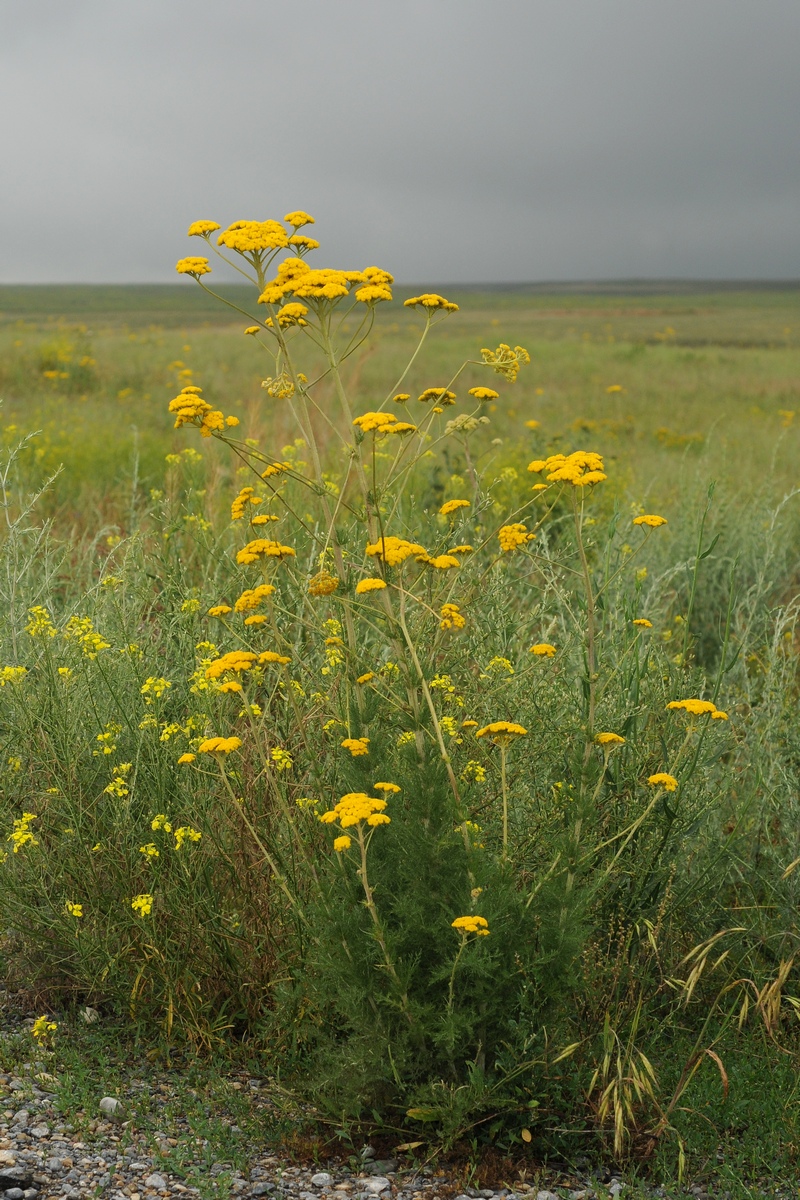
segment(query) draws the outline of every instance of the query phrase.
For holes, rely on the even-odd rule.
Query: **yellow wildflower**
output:
[[[533,532],[528,532],[524,523],[517,522],[512,524],[501,527],[497,535],[501,550],[505,553],[513,551],[537,536]]]
[[[462,614],[458,605],[451,603],[445,603],[440,610],[440,629],[447,630],[454,628],[463,628],[466,623],[466,619]]]
[[[339,587],[339,579],[330,572],[324,569],[319,572],[309,580],[308,588],[309,594],[315,597],[327,596],[333,594]]]
[[[140,846],[139,851],[146,859],[151,860],[160,856],[160,851],[154,843],[148,843]]]
[[[38,819],[37,814],[27,812],[23,812],[22,816],[13,821],[12,831],[6,839],[13,844],[13,854],[18,853],[24,845],[38,846],[39,842],[30,829],[31,822]]]
[[[148,893],[138,895],[131,900],[131,907],[135,913],[142,918],[151,914],[153,905],[153,895]]]
[[[684,710],[692,715],[698,715],[712,714],[718,711],[715,704],[711,701],[694,698],[690,698],[682,700],[668,702],[667,709],[674,710]]]
[[[32,637],[42,636],[45,637],[52,637],[56,636],[57,632],[47,609],[42,606],[34,606],[28,610],[31,618],[25,628],[27,633]]]
[[[362,792],[344,794],[333,809],[319,815],[319,820],[323,823],[329,824],[338,823],[342,830],[364,821],[372,827],[390,823],[390,818],[382,812],[387,806],[386,800],[372,797]]]
[[[393,402],[398,403],[404,403],[410,400],[410,394],[404,393],[397,393],[393,398]]]
[[[333,846],[334,850],[338,853],[345,851],[351,847],[352,843],[352,839],[347,835],[340,835],[334,839]]]
[[[203,257],[187,257],[178,261],[175,268],[177,273],[187,274],[197,278],[207,273],[211,273],[211,269],[207,258]]]
[[[636,626],[642,628],[652,628],[652,622],[645,618],[636,618],[638,619],[633,619],[632,623]]]
[[[399,565],[412,555],[425,554],[425,547],[394,536],[380,538],[377,542],[367,545],[365,551],[368,556],[376,556],[389,565],[394,566]]]
[[[42,1042],[46,1041],[50,1034],[54,1033],[58,1027],[57,1023],[49,1020],[43,1015],[36,1019],[31,1028],[31,1034],[38,1042]]]
[[[596,735],[594,741],[601,746],[611,746],[624,744],[626,739],[618,734],[611,732],[601,732]]]
[[[360,581],[355,587],[356,594],[365,594],[369,592],[385,589],[387,586],[383,580],[378,578],[367,578]]]
[[[471,933],[480,936],[488,936],[490,932],[488,926],[488,922],[484,917],[473,915],[466,915],[457,918],[451,922],[451,927],[464,934],[465,936]]]
[[[455,403],[456,397],[455,393],[445,388],[439,387],[431,387],[424,390],[418,397],[419,401],[425,403],[431,401],[435,401],[437,405],[451,405]]]
[[[548,643],[538,643],[531,646],[529,652],[537,656],[553,657],[556,653],[556,647]]]
[[[369,682],[376,677],[374,672],[370,671],[363,674],[356,679],[356,683],[361,685],[365,684]]]
[[[440,515],[448,516],[463,508],[470,506],[470,501],[462,499],[453,499],[447,501],[440,507],[439,511]]]
[[[515,722],[497,721],[491,723],[476,731],[475,737],[480,738],[490,735],[495,745],[508,746],[514,737],[527,735],[527,729]]]
[[[179,757],[177,761],[178,765],[186,765],[190,764],[195,761],[196,755],[188,752],[183,754]]]
[[[239,749],[243,742],[237,737],[233,736],[228,738],[218,737],[213,737],[203,740],[198,747],[198,753],[224,754],[228,754]]]
[[[633,524],[639,526],[646,526],[650,528],[657,528],[668,523],[666,518],[652,514],[646,514],[633,518]]]
[[[459,306],[437,294],[426,293],[419,296],[412,297],[404,301],[404,306],[414,308],[419,306],[426,310],[426,312],[430,314],[437,310],[449,313],[459,311]]]
[[[75,903],[71,901],[66,901],[65,908],[67,915],[79,919],[84,917],[83,906],[81,903]]]
[[[515,382],[521,366],[530,362],[530,356],[526,349],[517,345],[513,349],[505,343],[501,343],[494,351],[486,348],[481,348],[481,354],[484,361],[510,382]]]
[[[604,472],[603,458],[600,454],[590,451],[576,451],[567,456],[559,453],[542,460],[534,460],[528,466],[528,471],[536,473],[545,472],[549,482],[566,482],[580,487],[601,482],[607,478]]]
[[[453,555],[449,554],[445,554],[434,556],[430,556],[425,553],[416,557],[417,562],[430,566],[436,569],[443,570],[460,567],[460,561]]]
[[[468,393],[480,401],[494,401],[499,399],[499,394],[493,389],[486,387],[479,386],[470,388]]]
[[[302,210],[298,210],[285,214],[284,221],[296,229],[306,225],[315,223],[315,218]]]
[[[291,662],[291,657],[280,654],[274,651],[264,651],[259,655],[258,659],[259,665],[274,664],[286,665]]]
[[[253,589],[246,589],[238,598],[234,603],[234,609],[237,613],[248,612],[256,608],[275,591],[274,586],[267,584],[262,584]]]
[[[211,220],[199,220],[192,223],[189,227],[187,234],[188,237],[199,236],[204,237],[221,228],[220,224]]]
[[[676,778],[670,774],[665,772],[660,772],[649,776],[647,781],[650,786],[656,787],[660,787],[669,792],[674,792],[678,786],[678,782]]]
[[[274,748],[270,754],[271,759],[278,771],[287,771],[293,769],[294,761],[290,753],[284,749],[280,748]]]
[[[287,557],[295,557],[296,553],[293,548],[283,545],[276,541],[268,539],[255,539],[249,543],[237,553],[237,562],[241,564],[248,564],[257,562],[260,557],[267,558],[273,557],[280,559]]]
[[[174,830],[175,842],[175,849],[180,850],[185,841],[198,842],[202,836],[201,832],[196,830],[190,826],[183,826]]]
[[[368,745],[371,740],[367,737],[359,738],[346,738],[341,742],[341,746],[349,751],[353,757],[363,756],[369,754]]]

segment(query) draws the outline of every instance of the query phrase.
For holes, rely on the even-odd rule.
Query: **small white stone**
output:
[[[330,1188],[333,1184],[333,1178],[331,1174],[327,1172],[318,1172],[312,1176],[310,1182],[313,1187],[324,1188]]]
[[[364,1181],[364,1191],[372,1195],[379,1195],[385,1191],[389,1190],[391,1186],[390,1180],[384,1176],[374,1176]]]
[[[100,1012],[91,1006],[87,1006],[81,1010],[81,1017],[86,1024],[93,1024],[100,1020]]]
[[[156,1173],[152,1173],[145,1178],[144,1183],[145,1186],[159,1191],[166,1190],[168,1185],[163,1175]]]
[[[14,1153],[9,1150],[0,1150],[0,1167],[12,1167],[16,1165],[16,1157]]]
[[[108,1119],[117,1121],[122,1119],[124,1112],[124,1107],[118,1098],[106,1096],[101,1099],[99,1105],[99,1109]]]

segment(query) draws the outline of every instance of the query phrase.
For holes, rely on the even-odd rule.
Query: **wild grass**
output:
[[[71,294],[72,316],[46,315],[47,297],[5,292],[0,335],[5,517],[0,578],[4,664],[27,673],[2,677],[3,826],[8,835],[2,905],[8,972],[48,1005],[87,1001],[133,1021],[143,1037],[217,1052],[234,1034],[268,1057],[341,1137],[369,1126],[401,1139],[572,1157],[600,1152],[675,1167],[737,1154],[735,1130],[755,1063],[772,1063],[775,1155],[791,1163],[796,1139],[793,1101],[780,1095],[796,1052],[798,535],[799,299],[796,293],[624,297],[454,294],[462,309],[429,338],[402,385],[411,394],[448,383],[461,362],[500,342],[526,346],[533,359],[469,435],[420,444],[412,470],[390,487],[385,444],[351,435],[334,372],[317,384],[301,438],[288,405],[259,386],[274,370],[237,317],[209,324],[206,300],[192,311],[177,291],[116,293],[110,314],[87,293]],[[420,321],[395,301],[378,310],[373,338],[337,370],[354,412],[377,409],[414,348]],[[274,569],[235,562],[243,538],[229,508],[239,489],[275,461],[289,464],[265,500],[296,555]],[[458,570],[386,569],[390,607],[354,592],[357,579],[380,574],[363,549],[385,522],[437,555],[459,540],[477,548]],[[334,852],[321,813],[381,780],[397,783],[390,824],[367,832],[363,859]],[[566,488],[532,516],[530,461],[580,449],[601,453],[608,478],[591,491]],[[188,383],[242,424],[226,442],[174,427],[166,405]],[[276,650],[291,662],[219,676],[244,689],[212,687],[206,670],[223,652]],[[206,612],[262,581],[276,588],[260,626]],[[708,697],[730,720],[688,719],[666,708],[671,699]],[[538,539],[506,555],[496,532],[521,516]],[[527,732],[513,742],[473,735],[492,720],[519,722]],[[454,932],[451,919],[478,911],[488,922],[489,938]],[[199,752],[204,738],[235,735],[241,744],[230,757]],[[458,394],[497,379],[475,364],[459,377]],[[442,605],[455,601],[466,618],[464,630],[440,625]],[[648,533],[631,522],[639,513],[663,513],[669,523]],[[648,777],[667,770],[680,781],[676,793],[647,786]],[[437,516],[442,502],[469,496],[469,515]],[[299,367],[312,379],[323,358],[312,346]],[[342,741],[367,736],[369,754],[352,757]],[[604,730],[626,739],[607,750],[593,740]],[[531,643],[555,645],[555,657],[530,655]],[[359,494],[351,464],[361,462],[368,482]]]

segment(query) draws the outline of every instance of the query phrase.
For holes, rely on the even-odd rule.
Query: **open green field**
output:
[[[94,1038],[70,1023],[84,1003],[101,1009],[123,1060],[132,1036],[158,1056],[244,1056],[309,1104],[336,1146],[370,1136],[436,1153],[633,1164],[652,1179],[723,1177],[732,1196],[796,1177],[798,1153],[800,818],[800,289],[630,290],[447,289],[461,309],[435,328],[404,377],[422,322],[396,298],[377,307],[372,338],[327,374],[319,345],[303,356],[310,410],[302,440],[290,404],[261,388],[276,363],[244,328],[265,315],[247,288],[221,288],[233,311],[185,283],[160,287],[0,287],[0,423],[6,528],[1,538],[0,823],[7,846],[0,903],[6,978],[73,1031],[64,1050],[44,1029],[39,1050],[67,1079]],[[417,421],[412,465],[342,417],[342,392],[353,409]],[[240,424],[210,439],[175,425],[167,405],[187,385]],[[548,477],[548,458],[583,451],[603,456],[596,487]],[[530,352],[515,382],[488,371],[480,350],[504,343]],[[437,416],[415,398],[427,388],[446,388],[464,360],[456,405]],[[475,386],[497,387],[470,427],[448,428]],[[348,824],[333,806],[342,792],[373,808]],[[388,536],[405,538],[406,566],[388,559]],[[7,1048],[8,1071],[26,1054],[24,1037]],[[410,401],[391,406],[399,378]],[[667,707],[694,698],[706,711]],[[218,737],[238,745],[202,750]]]

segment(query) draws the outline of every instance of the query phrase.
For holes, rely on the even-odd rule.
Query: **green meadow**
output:
[[[460,310],[438,323],[415,356],[422,322],[403,289],[375,308],[372,335],[331,369],[324,344],[291,330],[304,380],[289,403],[261,387],[276,362],[246,327],[265,318],[253,288],[222,286],[217,301],[189,282],[162,286],[0,286],[0,479],[6,523],[0,545],[2,922],[5,979],[60,1026],[34,1049],[67,1079],[83,1072],[104,1037],[111,1057],[130,1045],[166,1059],[257,1064],[314,1113],[314,1135],[340,1147],[366,1136],[474,1160],[618,1162],[650,1179],[719,1179],[733,1196],[796,1177],[800,1135],[797,1095],[800,814],[800,288],[444,289]],[[465,361],[455,389],[498,388],[457,430],[416,396],[449,384]],[[176,429],[169,403],[192,388],[239,424],[202,438],[193,416]],[[557,475],[559,455],[599,455],[602,477],[589,488]],[[390,412],[420,426],[404,441],[342,417]],[[517,379],[492,371],[480,352],[525,347]],[[106,1034],[83,1031],[75,1014],[88,1003],[104,1013]],[[341,319],[340,345],[358,330],[356,312]],[[386,551],[389,537],[404,539],[397,562]],[[395,380],[411,398],[392,405]]]

